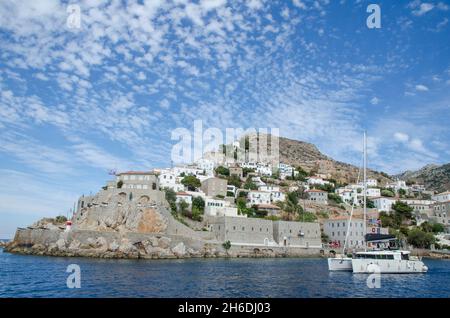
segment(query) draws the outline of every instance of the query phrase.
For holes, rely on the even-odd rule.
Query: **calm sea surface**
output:
[[[111,260],[80,258],[64,258],[37,256],[24,256],[5,253],[0,248],[0,297],[446,297],[450,297],[450,260],[424,260],[430,271],[426,274],[381,275],[381,289],[369,289],[366,284],[367,275],[347,273],[328,273],[326,259],[201,259],[179,260]],[[67,289],[66,281],[69,274],[65,270],[69,264],[79,264],[81,271],[81,289]]]

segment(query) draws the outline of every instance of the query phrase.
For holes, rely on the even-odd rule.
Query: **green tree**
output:
[[[338,194],[334,193],[329,193],[328,195],[328,199],[332,201],[333,201],[338,204],[343,203],[342,199]]]
[[[55,222],[58,223],[65,223],[67,220],[68,219],[64,216],[62,215],[57,216],[55,218]]]
[[[215,170],[216,173],[220,175],[227,176],[231,175],[230,174],[229,169],[223,166],[218,166]]]
[[[435,244],[436,240],[433,234],[425,232],[418,228],[416,228],[409,231],[407,238],[408,243],[418,248],[430,248],[431,244]]]
[[[259,189],[258,188],[258,186],[252,181],[251,177],[248,177],[244,185],[244,189],[255,190]]]
[[[233,185],[237,187],[238,188],[240,188],[242,183],[239,176],[235,175],[232,175],[228,177],[227,180],[228,185]]]
[[[318,219],[317,218],[315,214],[310,212],[303,211],[300,213],[299,214],[297,218],[297,221],[304,222],[314,222]]]
[[[118,189],[122,188],[123,184],[123,181],[121,180],[120,179],[117,183],[117,188],[120,188]]]
[[[381,196],[388,197],[394,197],[395,195],[396,194],[392,191],[387,189],[383,189],[381,192]]]
[[[248,174],[251,173],[255,172],[255,169],[249,168],[243,168],[243,176],[246,177],[247,177]]]
[[[398,192],[399,196],[403,198],[404,197],[406,196],[406,190],[402,189],[399,189]]]
[[[394,210],[394,212],[400,215],[402,220],[408,219],[406,220],[408,220],[412,218],[412,214],[413,208],[408,205],[407,203],[400,201],[396,201],[392,206],[392,210]]]
[[[192,209],[191,216],[192,220],[199,221],[199,222],[203,220],[202,219],[203,211],[198,208],[197,206],[193,206]]]
[[[440,233],[445,232],[445,226],[443,224],[439,223],[433,223],[432,229],[433,233]]]
[[[192,201],[192,205],[193,209],[195,208],[202,214],[203,214],[205,206],[205,202],[203,198],[199,196],[195,196]]]
[[[189,205],[186,201],[182,200],[180,200],[179,205],[179,209],[181,214],[185,216],[189,216],[189,212],[188,209]]]
[[[371,200],[367,198],[366,200],[366,204],[367,208],[375,208],[375,204],[374,201]]]
[[[192,175],[187,175],[189,176],[185,176],[181,181],[182,184],[188,188],[188,190],[193,191],[195,191],[195,189],[200,187],[201,185],[201,183],[199,179]]]

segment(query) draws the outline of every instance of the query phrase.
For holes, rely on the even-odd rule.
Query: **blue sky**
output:
[[[324,153],[342,161],[359,163],[362,131],[368,130],[370,167],[392,173],[419,168],[428,163],[445,163],[450,161],[450,50],[449,3],[444,1],[327,1],[224,1],[70,1],[81,8],[81,29],[69,29],[66,24],[68,3],[48,0],[24,1],[2,0],[0,4],[0,170],[0,237],[11,237],[16,226],[26,226],[41,217],[65,214],[81,194],[97,191],[108,178],[107,169],[145,169],[170,166],[171,132],[178,127],[192,128],[193,120],[202,120],[204,128],[251,127],[280,127],[280,135],[314,143]],[[372,2],[381,6],[381,29],[368,29],[366,8]]]

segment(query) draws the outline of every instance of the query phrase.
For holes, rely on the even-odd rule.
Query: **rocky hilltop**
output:
[[[406,171],[393,177],[412,183],[423,184],[427,189],[439,192],[443,192],[450,188],[450,163],[442,165],[435,165],[433,164],[427,165],[420,169],[416,171]]]
[[[307,142],[295,140],[283,137],[279,137],[279,161],[283,163],[289,164],[295,167],[301,166],[306,172],[313,172],[325,175],[342,183],[355,183],[358,177],[359,167],[346,163],[338,161],[324,154],[313,144]],[[392,180],[390,176],[384,173],[368,169],[367,173],[369,178],[377,179],[380,184],[383,185]],[[261,136],[263,136],[267,141],[269,152],[270,154],[272,135],[254,134],[250,134],[246,137],[249,141],[253,141]]]

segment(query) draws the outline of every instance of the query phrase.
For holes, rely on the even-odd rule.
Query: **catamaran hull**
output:
[[[351,272],[352,270],[352,259],[350,258],[328,258],[328,267],[330,271],[347,271]]]
[[[388,273],[425,273],[428,271],[428,267],[420,260],[381,260],[359,259],[352,259],[352,265],[353,273],[381,273],[379,274]]]

